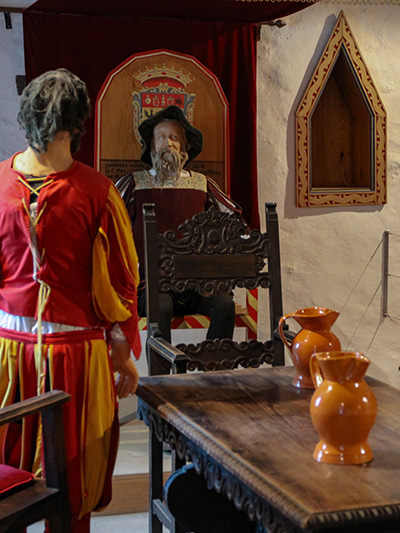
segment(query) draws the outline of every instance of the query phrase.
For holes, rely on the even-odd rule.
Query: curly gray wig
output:
[[[21,127],[26,133],[26,139],[29,146],[38,153],[42,153],[46,151],[48,143],[54,139],[56,133],[62,130],[68,131],[71,135],[71,152],[74,153],[79,149],[80,139],[85,130],[83,124],[90,111],[90,101],[85,83],[68,70],[62,68],[55,70],[49,71],[32,80],[25,88],[22,93],[19,106],[18,121]]]

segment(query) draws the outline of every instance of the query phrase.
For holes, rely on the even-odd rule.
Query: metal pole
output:
[[[389,271],[388,273],[389,265],[389,231],[383,231],[382,246],[382,307],[382,314],[383,318],[388,317],[388,281]]]

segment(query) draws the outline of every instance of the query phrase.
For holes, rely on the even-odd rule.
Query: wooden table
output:
[[[290,384],[294,369],[290,367],[268,368],[141,378],[137,393],[139,397],[139,415],[151,429],[150,499],[162,499],[161,485],[162,441],[170,441],[178,456],[194,462],[198,471],[207,478],[209,485],[234,500],[236,507],[245,510],[251,518],[261,522],[270,533],[328,532],[400,532],[400,391],[374,379],[367,379],[378,400],[378,415],[368,440],[374,453],[374,460],[367,465],[357,466],[329,465],[316,462],[312,456],[318,437],[311,423],[309,408],[312,391],[295,389]],[[152,516],[150,532],[161,531],[157,517]]]

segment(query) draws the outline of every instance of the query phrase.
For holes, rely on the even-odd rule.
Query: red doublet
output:
[[[105,177],[87,166],[75,161],[69,170],[46,177],[49,184],[42,189],[38,199],[38,214],[44,206],[43,213],[36,227],[38,246],[42,253],[44,266],[38,272],[38,277],[51,287],[51,294],[43,315],[42,320],[85,327],[105,326],[104,322],[96,315],[92,304],[91,289],[92,261],[92,246],[100,224],[104,222],[104,208],[111,182]],[[0,250],[3,258],[0,293],[0,308],[9,313],[21,316],[35,316],[39,285],[32,277],[33,265],[30,249],[29,224],[28,216],[23,207],[22,198],[29,205],[29,190],[17,178],[20,174],[11,168],[12,158],[0,164]],[[124,295],[129,290],[127,297],[133,298],[136,287],[132,286],[121,290]]]
[[[87,516],[93,509],[108,504],[111,494],[111,478],[118,439],[118,419],[112,368],[103,330],[118,322],[136,356],[140,356],[140,340],[137,325],[137,259],[126,210],[120,197],[109,179],[80,162],[74,162],[68,170],[48,175],[38,197],[37,214],[33,232],[28,214],[30,191],[19,179],[25,177],[12,168],[14,156],[0,164],[0,310],[21,317],[37,317],[40,281],[50,290],[40,319],[46,322],[75,326],[83,329],[43,335],[42,350],[47,386],[67,391],[72,395],[64,410],[64,417],[71,510],[75,532],[88,530]],[[0,329],[0,405],[7,405],[15,401],[16,393],[22,400],[36,394],[38,363],[35,349],[39,338],[33,333]],[[0,429],[0,446],[7,461],[34,470],[40,468],[40,432],[37,425],[23,425],[21,449],[16,444],[21,428],[15,433],[10,425],[7,437]],[[32,248],[40,255],[35,276]]]

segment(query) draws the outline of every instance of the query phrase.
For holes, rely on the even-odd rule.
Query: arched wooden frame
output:
[[[385,204],[387,199],[386,190],[386,112],[344,15],[341,11],[335,27],[325,48],[296,112],[296,206],[303,207]]]
[[[203,150],[195,159],[188,164],[187,168],[207,175],[215,180],[223,190],[229,193],[230,188],[229,175],[228,112],[228,101],[216,76],[195,58],[188,55],[166,50],[153,50],[132,55],[109,73],[97,97],[95,111],[95,168],[114,181],[126,173],[139,170],[147,166],[139,160],[142,150],[138,128],[141,121],[168,105],[176,105],[181,107],[187,119],[203,132]]]

